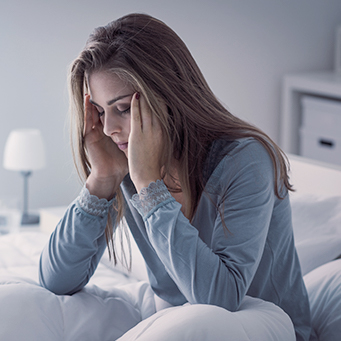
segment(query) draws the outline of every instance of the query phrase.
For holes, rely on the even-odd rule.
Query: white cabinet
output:
[[[285,76],[283,81],[282,98],[281,118],[280,125],[280,146],[285,152],[299,155],[300,135],[300,130],[302,123],[302,115],[301,100],[303,96],[308,95],[337,100],[341,101],[341,75],[333,72],[320,72],[318,73],[294,74]]]
[[[325,162],[341,165],[341,101],[322,98],[316,96],[306,95],[301,99],[302,115],[302,124],[300,130],[300,145],[299,154],[305,157]]]

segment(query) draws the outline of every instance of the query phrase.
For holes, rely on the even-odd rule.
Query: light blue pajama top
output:
[[[172,196],[162,181],[152,183],[138,195],[133,196],[136,190],[128,175],[120,185],[126,201],[125,217],[136,242],[146,262],[150,283],[155,293],[164,300],[174,305],[180,305],[186,302],[217,305],[232,311],[237,310],[245,295],[257,297],[280,306],[292,319],[298,340],[308,340],[310,333],[310,315],[309,304],[294,243],[289,196],[285,191],[285,199],[278,199],[274,192],[274,170],[269,154],[261,144],[251,137],[234,141],[218,140],[212,144],[204,170],[205,188],[193,219],[190,223],[181,212],[181,206]],[[50,238],[42,253],[40,261],[40,280],[42,285],[56,294],[72,294],[84,287],[94,272],[106,247],[105,230],[108,214],[113,202],[91,196],[85,186],[79,197],[71,204]],[[222,212],[228,231],[224,227],[218,209]]]

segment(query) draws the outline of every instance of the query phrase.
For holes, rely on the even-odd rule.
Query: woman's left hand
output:
[[[161,179],[162,155],[163,146],[162,131],[159,120],[151,112],[151,110],[143,96],[138,93],[135,93],[132,99],[131,106],[131,129],[128,144],[128,161],[130,177],[136,188],[138,193],[140,193],[141,189],[148,186],[151,182]]]

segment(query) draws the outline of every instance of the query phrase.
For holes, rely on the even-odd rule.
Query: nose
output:
[[[120,133],[122,130],[122,126],[120,122],[120,118],[118,117],[113,117],[113,115],[107,114],[105,114],[102,119],[103,129],[104,134],[110,137],[116,133]]]

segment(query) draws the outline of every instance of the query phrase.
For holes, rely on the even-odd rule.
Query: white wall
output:
[[[337,25],[341,23],[341,0],[292,0],[287,1],[259,0],[175,0],[169,1],[143,0],[61,0],[57,1],[35,0],[2,0],[0,6],[0,91],[1,95],[0,156],[1,164],[6,138],[12,129],[23,127],[35,127],[42,130],[48,154],[48,164],[45,169],[34,173],[30,180],[30,207],[35,208],[68,204],[78,193],[80,185],[73,166],[69,145],[68,131],[66,127],[68,102],[66,86],[66,73],[68,65],[84,45],[89,34],[94,28],[130,12],[146,12],[166,22],[181,36],[192,52],[213,90],[232,112],[257,125],[278,142],[279,126],[280,91],[282,76],[289,72],[332,69],[333,64],[334,32]],[[22,179],[19,174],[5,170],[0,166],[0,198],[9,201],[21,200]]]

